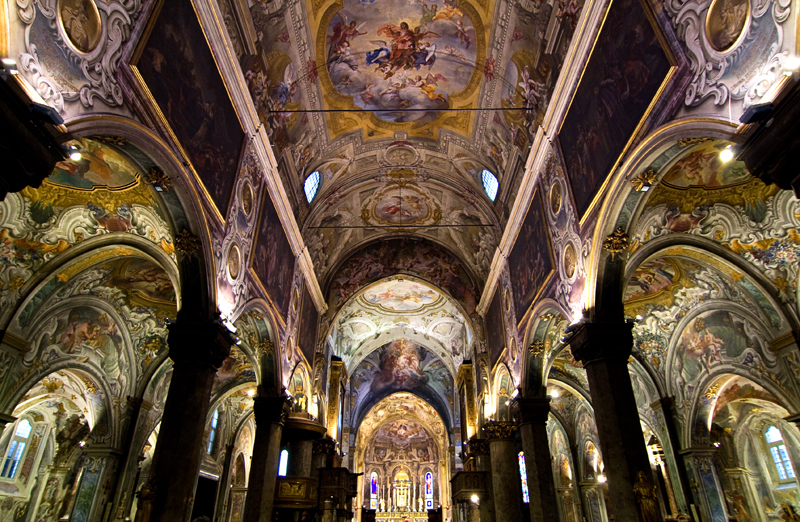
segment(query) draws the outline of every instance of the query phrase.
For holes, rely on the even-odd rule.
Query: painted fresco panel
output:
[[[555,263],[551,247],[544,208],[538,189],[533,197],[525,219],[509,256],[508,260],[511,277],[517,324],[521,320],[553,272]]]
[[[259,223],[255,246],[253,250],[252,268],[259,279],[263,288],[279,311],[285,317],[289,301],[294,269],[295,258],[279,217],[268,192],[265,189],[262,201],[261,218]]]
[[[490,358],[490,367],[493,368],[499,359],[505,344],[505,331],[501,301],[501,287],[498,285],[491,303],[486,317],[487,343],[488,351]]]
[[[477,301],[477,292],[461,261],[446,252],[438,245],[422,240],[409,239],[389,240],[372,243],[358,250],[343,263],[331,285],[330,307],[340,306],[367,283],[399,273],[405,273],[415,275],[438,286],[463,305],[468,314],[473,314]]]
[[[224,217],[235,181],[244,134],[190,0],[169,0],[164,3],[136,65],[141,76],[219,211]]]
[[[388,343],[375,350],[358,364],[351,377],[351,385],[357,400],[353,412],[364,411],[377,401],[389,394],[401,391],[411,392],[427,400],[441,411],[447,411],[444,400],[451,401],[455,390],[452,376],[440,358],[425,348],[407,339],[401,338]]]
[[[302,305],[300,317],[298,337],[298,346],[309,364],[313,364],[319,315],[306,283],[304,287]]]
[[[638,0],[613,0],[564,122],[558,134],[578,215],[583,217],[596,194],[615,165],[670,70],[670,60],[663,49],[644,8]]]

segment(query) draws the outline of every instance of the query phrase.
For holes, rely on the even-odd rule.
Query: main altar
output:
[[[427,522],[428,518],[428,514],[424,507],[424,503],[421,495],[417,496],[416,486],[412,489],[412,484],[407,474],[403,472],[399,472],[389,488],[388,494],[378,500],[379,508],[376,514],[375,520],[383,522]]]

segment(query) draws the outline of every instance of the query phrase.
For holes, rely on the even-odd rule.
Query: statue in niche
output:
[[[797,514],[794,509],[793,506],[786,502],[781,504],[781,509],[780,522],[800,522],[800,515]]]
[[[422,497],[418,497],[418,500],[419,512],[422,512],[423,510],[423,501]]]
[[[656,494],[656,487],[651,484],[647,479],[644,471],[639,471],[633,487],[633,491],[636,498],[644,522],[658,522],[659,518],[659,511],[658,502]]]
[[[379,501],[380,506],[380,510],[381,512],[385,512],[385,501],[382,497]]]

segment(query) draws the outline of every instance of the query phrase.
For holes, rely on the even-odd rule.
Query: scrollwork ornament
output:
[[[619,254],[628,248],[629,237],[622,227],[618,227],[614,232],[606,238],[603,244],[604,249],[610,252],[613,260],[615,260],[617,254]]]
[[[190,256],[199,250],[201,246],[199,238],[191,233],[187,229],[183,229],[175,238],[175,248],[180,251]]]
[[[665,10],[671,18],[679,39],[684,41],[693,78],[686,91],[685,102],[686,106],[698,106],[710,98],[717,107],[728,103],[729,99],[742,100],[744,109],[756,102],[779,80],[787,53],[781,51],[783,44],[783,24],[790,16],[791,0],[768,0],[749,4],[751,10],[738,35],[730,47],[720,50],[714,47],[706,30],[706,23],[714,0],[668,0],[665,4]],[[734,74],[729,75],[729,69],[736,69],[742,61],[742,55],[747,52],[755,45],[761,35],[758,31],[765,23],[776,24],[773,40],[766,46],[766,51],[758,71],[750,77],[732,86],[725,84],[736,82]],[[771,17],[763,16],[770,11]]]
[[[116,74],[122,54],[122,46],[129,39],[132,25],[142,8],[142,0],[109,0],[105,3],[97,5],[102,34],[97,45],[87,52],[82,52],[69,43],[59,19],[59,0],[16,0],[18,18],[26,25],[24,49],[18,60],[20,69],[46,103],[52,106],[61,113],[65,113],[65,102],[80,102],[83,107],[93,107],[97,97],[111,108],[124,105],[124,96],[116,78]],[[63,89],[54,81],[45,67],[40,63],[37,45],[31,41],[31,27],[35,21],[37,6],[39,12],[46,18],[52,43],[60,48],[68,60],[79,68],[85,81],[77,90]]]

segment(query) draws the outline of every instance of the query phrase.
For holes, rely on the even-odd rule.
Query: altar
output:
[[[374,520],[384,522],[428,522],[428,512],[398,511],[396,512],[377,512]]]
[[[410,479],[407,473],[401,471],[395,476],[395,480],[389,486],[388,495],[376,502],[380,508],[376,514],[375,520],[383,522],[427,522],[428,514],[424,507],[423,497],[417,495],[417,489]]]

